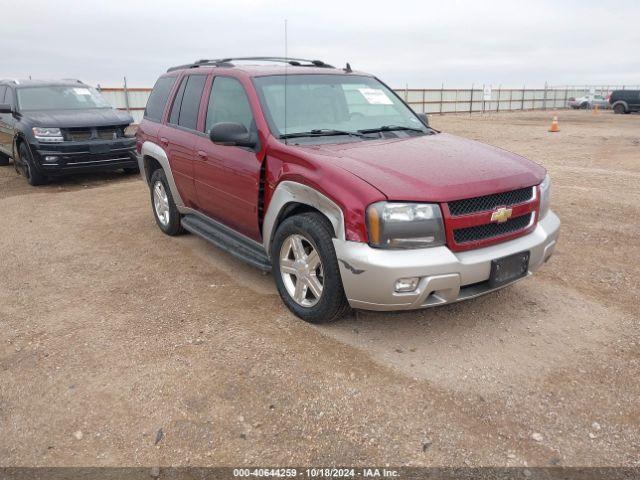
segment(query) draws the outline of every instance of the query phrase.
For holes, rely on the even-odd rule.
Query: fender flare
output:
[[[152,158],[158,162],[163,169],[169,185],[173,199],[177,207],[180,208],[186,207],[177,188],[167,155],[164,149],[158,145],[148,140],[143,143],[141,150],[141,156],[139,162],[139,167],[143,178],[148,179],[148,173],[146,170],[145,158]]]
[[[335,202],[316,190],[306,185],[291,181],[282,181],[276,188],[272,196],[263,221],[263,245],[268,255],[276,224],[281,213],[286,206],[291,203],[295,203],[307,205],[316,209],[322,213],[331,223],[338,239],[345,240],[345,230],[344,215],[342,210]]]

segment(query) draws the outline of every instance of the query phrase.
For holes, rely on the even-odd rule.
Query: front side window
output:
[[[4,102],[3,103],[11,105],[13,105],[13,92],[12,88],[8,87],[7,88],[4,98]]]
[[[242,124],[248,131],[252,131],[255,127],[253,120],[253,116],[250,104],[244,88],[238,80],[228,77],[216,77],[214,80],[208,105],[207,112],[205,130],[208,134],[214,124],[222,122],[230,122]]]
[[[96,89],[80,84],[76,86],[62,85],[27,87],[19,88],[17,92],[18,104],[19,108],[24,111],[37,110],[66,110],[99,109],[113,108],[100,94]]]
[[[145,110],[144,117],[155,122],[160,122],[172,88],[175,82],[177,77],[173,76],[163,77],[158,79],[148,99]]]
[[[317,75],[298,74],[286,76],[281,75],[260,77],[254,79],[255,84],[272,133],[277,136],[321,130],[336,130],[352,132],[364,131],[384,127],[399,127],[424,132],[428,131],[415,114],[400,101],[393,92],[374,78],[361,76],[322,74]]]

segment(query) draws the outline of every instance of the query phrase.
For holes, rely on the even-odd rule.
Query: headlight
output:
[[[549,210],[550,206],[550,199],[551,183],[549,174],[547,174],[542,182],[539,186],[540,192],[540,213],[539,218],[543,219]]]
[[[60,142],[64,141],[61,130],[58,128],[52,128],[34,127],[32,130],[35,137],[38,141],[43,142],[47,142],[52,143],[56,142]]]
[[[379,202],[369,206],[366,212],[369,243],[374,248],[403,249],[433,247],[445,244],[445,232],[440,207],[436,204],[402,203]]]

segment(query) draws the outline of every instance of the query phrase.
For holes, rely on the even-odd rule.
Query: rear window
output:
[[[163,112],[168,100],[169,94],[176,80],[175,75],[170,77],[161,77],[156,83],[149,97],[145,110],[145,118],[155,122],[161,122]]]

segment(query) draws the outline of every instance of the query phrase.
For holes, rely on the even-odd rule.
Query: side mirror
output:
[[[428,127],[429,125],[428,117],[426,113],[417,113],[417,115],[420,120],[424,125]]]
[[[13,109],[11,105],[9,104],[0,104],[0,114],[11,114],[13,113]]]
[[[216,144],[228,146],[232,146],[247,147],[251,148],[255,147],[256,143],[251,137],[245,126],[239,123],[229,122],[220,122],[213,125],[209,134],[211,141]]]

